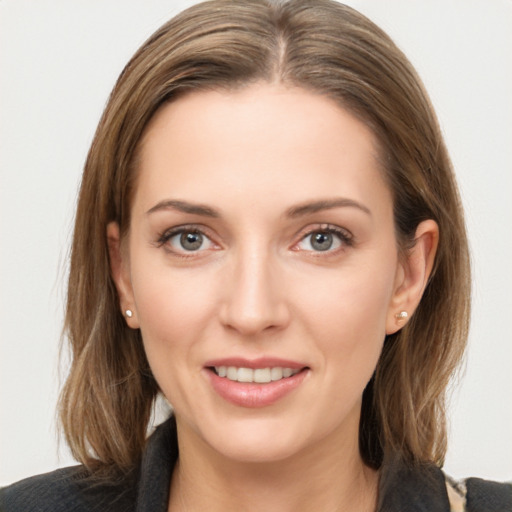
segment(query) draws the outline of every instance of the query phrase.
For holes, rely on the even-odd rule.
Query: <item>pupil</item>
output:
[[[332,234],[328,233],[317,233],[313,235],[311,244],[314,249],[320,251],[325,251],[331,248],[333,241]]]
[[[183,248],[187,250],[192,251],[199,249],[201,247],[203,240],[201,233],[183,233],[180,238],[180,241]]]

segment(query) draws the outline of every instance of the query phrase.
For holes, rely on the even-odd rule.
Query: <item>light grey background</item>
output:
[[[193,1],[151,0],[0,0],[0,392],[0,485],[73,462],[63,445],[58,453],[54,412],[58,389],[66,369],[58,371],[57,361],[65,288],[66,262],[76,195],[81,169],[99,117],[116,78],[134,51],[162,23]],[[454,477],[477,476],[512,481],[512,335],[509,328],[512,315],[512,171],[512,2],[508,0],[362,0],[349,2],[384,28],[408,55],[424,80],[438,113],[456,169],[466,210],[474,264],[474,309],[466,376],[452,399],[450,446],[445,468]]]

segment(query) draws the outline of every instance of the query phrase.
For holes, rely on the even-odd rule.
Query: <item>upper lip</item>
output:
[[[249,359],[241,357],[227,357],[208,361],[205,363],[205,367],[231,366],[232,367],[257,369],[277,367],[296,369],[301,369],[308,366],[300,362],[273,357],[261,357],[253,359]]]

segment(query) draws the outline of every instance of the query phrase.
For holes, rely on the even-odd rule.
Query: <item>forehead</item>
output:
[[[389,196],[378,161],[378,142],[369,128],[329,98],[298,88],[287,88],[281,85],[257,84],[235,91],[203,91],[190,93],[160,108],[148,126],[140,145],[139,172],[136,195],[149,209],[150,203],[165,193],[211,203],[222,190],[224,199],[228,196],[226,184],[234,196],[248,194],[253,202],[259,194],[264,197],[272,196],[281,203],[307,201],[313,196],[348,194],[360,200],[376,192]]]

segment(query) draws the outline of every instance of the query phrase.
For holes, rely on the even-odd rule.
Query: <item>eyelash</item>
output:
[[[336,236],[341,244],[341,247],[332,250],[329,248],[324,251],[307,250],[306,252],[310,252],[316,255],[324,254],[329,255],[335,254],[347,247],[352,247],[354,244],[354,237],[350,232],[337,226],[327,224],[319,225],[314,228],[310,228],[303,234],[298,242],[293,245],[292,250],[301,250],[296,247],[308,238],[316,234],[331,234]],[[173,237],[187,233],[190,234],[199,234],[212,244],[215,244],[205,232],[204,228],[199,227],[196,225],[182,225],[165,231],[158,235],[157,246],[162,247],[170,241]],[[182,251],[178,251],[169,247],[165,247],[167,251],[177,257],[186,258],[194,257],[196,253],[203,251],[188,251],[184,249]]]
[[[352,247],[354,244],[354,236],[347,230],[334,225],[327,224],[323,224],[312,229],[308,229],[306,233],[302,236],[300,240],[294,247],[304,241],[308,238],[316,234],[330,234],[334,235],[339,239],[341,246],[333,250],[329,249],[322,251],[308,251],[315,255],[330,254],[328,255],[336,254],[340,251],[348,247]]]
[[[158,236],[157,245],[158,247],[162,247],[166,244],[173,238],[178,235],[187,234],[199,234],[211,243],[213,244],[211,237],[206,234],[204,229],[199,227],[196,225],[182,225],[165,231]],[[164,248],[170,253],[177,257],[186,258],[194,257],[194,253],[201,251],[188,251],[184,249],[181,252],[169,247]]]

